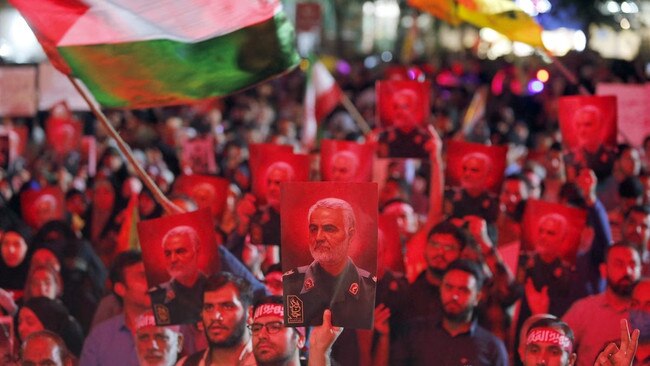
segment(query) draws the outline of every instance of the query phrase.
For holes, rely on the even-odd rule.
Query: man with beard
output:
[[[440,300],[442,304],[443,315],[441,320],[430,320],[414,323],[391,351],[391,365],[445,365],[504,366],[508,364],[508,356],[503,342],[491,333],[477,324],[473,316],[480,299],[480,295],[484,277],[481,267],[473,261],[461,259],[450,264],[442,278],[440,289]]]
[[[498,234],[498,240],[497,244],[499,247],[520,242],[522,233],[522,228],[521,224],[525,206],[531,185],[525,176],[521,174],[514,174],[506,177],[504,181],[501,193],[499,197],[499,214],[497,218],[496,227]]]
[[[285,327],[283,322],[284,316],[284,307],[282,303],[282,298],[278,296],[271,296],[264,299],[257,304],[253,311],[253,320],[249,327],[252,333],[253,353],[258,366],[300,366],[300,356],[299,351],[305,344],[305,328],[297,328]]]
[[[309,233],[309,250],[314,261],[309,265],[296,268],[286,272],[283,276],[285,307],[292,310],[286,314],[287,323],[291,325],[319,325],[325,308],[332,311],[332,325],[369,329],[372,325],[376,280],[369,272],[357,267],[348,255],[351,244],[356,231],[354,210],[349,203],[337,198],[326,198],[318,201],[310,207],[308,215]]]
[[[577,301],[571,306],[562,319],[572,328],[575,334],[576,350],[579,356],[577,366],[593,365],[600,350],[607,344],[619,338],[619,320],[628,316],[632,300],[631,296],[633,288],[640,278],[641,263],[639,254],[634,247],[628,244],[618,243],[609,248],[605,263],[600,266],[601,276],[607,280],[607,290],[603,293],[590,296]]]
[[[188,225],[174,227],[162,238],[162,245],[167,273],[171,276],[170,281],[160,284],[149,290],[152,302],[157,324],[161,325],[191,323],[198,321],[200,316],[202,287],[206,276],[200,272],[198,264],[200,240],[196,230]]]
[[[629,210],[626,215],[622,227],[622,232],[623,240],[637,248],[641,256],[642,268],[642,275],[645,277],[650,276],[650,206],[636,205]]]
[[[471,239],[467,232],[455,226],[449,221],[445,221],[432,228],[429,232],[424,254],[427,265],[426,270],[419,274],[413,283],[409,286],[408,293],[410,301],[407,305],[407,310],[403,312],[408,319],[417,320],[421,318],[427,318],[440,319],[442,306],[440,299],[440,285],[444,274],[449,264],[458,259],[464,249]]]
[[[196,365],[207,366],[231,365],[246,366],[255,365],[250,334],[246,328],[249,313],[253,298],[253,294],[250,284],[243,279],[226,272],[221,272],[207,278],[204,285],[203,294],[203,304],[199,326],[204,331],[209,345],[208,349],[196,353],[179,361],[178,366],[192,366]]]

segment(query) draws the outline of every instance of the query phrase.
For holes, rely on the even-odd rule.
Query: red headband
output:
[[[556,329],[546,327],[548,328],[536,328],[530,331],[527,336],[526,345],[534,343],[548,343],[552,344],[557,345],[562,349],[568,352],[568,353],[572,353],[573,348],[572,341],[565,335],[560,331]]]
[[[280,304],[264,304],[256,307],[253,317],[253,321],[262,316],[274,316],[278,317],[282,319],[284,318],[284,306]],[[298,332],[303,335],[305,334],[305,327],[294,327]]]

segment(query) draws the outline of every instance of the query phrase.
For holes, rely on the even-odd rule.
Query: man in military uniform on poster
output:
[[[313,261],[310,265],[296,268],[285,273],[283,277],[285,305],[285,319],[288,325],[319,325],[322,319],[324,309],[330,309],[332,313],[332,324],[336,326],[371,329],[372,324],[376,283],[376,279],[367,271],[357,267],[348,255],[351,243],[356,231],[354,211],[348,202],[335,198],[326,198],[318,201],[310,207],[308,215],[309,231],[309,248]]]
[[[198,234],[194,228],[184,225],[175,227],[168,232],[163,238],[162,243],[164,254],[166,269],[171,278],[168,282],[162,283],[149,290],[157,325],[192,323],[199,321],[202,303],[202,292],[206,277],[199,269],[198,263],[200,242]]]
[[[572,122],[572,126],[577,140],[576,146],[569,151],[565,157],[569,178],[575,177],[581,168],[591,168],[600,182],[611,174],[616,156],[616,149],[608,145],[603,140],[603,129],[609,128],[603,123],[601,112],[596,106],[590,105],[586,105],[575,112]]]

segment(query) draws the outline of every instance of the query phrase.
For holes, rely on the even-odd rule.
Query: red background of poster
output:
[[[617,102],[615,96],[568,96],[559,98],[559,120],[563,141],[563,146],[567,149],[578,148],[577,134],[572,122],[575,113],[582,107],[589,105],[596,107],[600,112],[602,124],[600,130],[603,145],[614,147],[616,146],[617,125]]]
[[[165,259],[161,244],[165,234],[174,227],[187,225],[195,229],[200,237],[199,258],[199,266],[204,274],[209,275],[219,271],[219,258],[212,221],[209,210],[203,209],[194,212],[172,215],[150,220],[146,220],[138,223],[137,227],[147,279],[148,287],[153,287],[170,279],[165,267]]]
[[[49,116],[45,122],[45,131],[48,144],[57,154],[63,155],[73,150],[77,150],[80,144],[82,135],[82,130],[80,122],[74,118],[69,108],[64,101],[53,106]]]
[[[210,206],[213,217],[221,217],[225,209],[228,195],[229,181],[223,178],[200,175],[180,175],[175,181],[173,191],[176,193],[182,193],[194,199],[197,204],[199,209],[207,206],[203,205],[200,201],[195,199],[196,193],[195,191],[198,186],[204,183],[208,184],[214,188],[215,196]]]
[[[31,228],[36,228],[36,222],[37,218],[35,210],[34,203],[42,196],[51,195],[56,199],[55,215],[55,219],[60,220],[64,219],[64,194],[58,187],[50,186],[51,187],[46,187],[40,190],[34,190],[32,189],[22,192],[20,196],[21,209],[24,220]]]
[[[377,185],[373,183],[300,182],[282,184],[281,208],[282,216],[281,224],[282,246],[281,250],[283,271],[309,264],[313,261],[308,246],[308,210],[317,201],[324,198],[333,197],[347,201],[354,208],[356,223],[356,231],[349,249],[349,255],[357,266],[368,271],[372,274],[376,274],[377,258]]]
[[[461,182],[462,168],[461,164],[463,157],[469,153],[476,152],[482,153],[488,156],[493,161],[491,172],[488,176],[486,184],[486,188],[490,191],[498,194],[501,189],[501,185],[505,174],[506,162],[507,146],[488,146],[486,145],[452,140],[447,143],[447,163],[445,175],[445,185],[452,187],[460,187]]]
[[[567,232],[565,240],[562,246],[561,257],[570,263],[575,263],[577,251],[580,243],[580,239],[582,232],[586,225],[586,218],[587,214],[585,210],[539,200],[528,200],[524,214],[522,224],[523,230],[521,251],[534,250],[537,232],[538,221],[547,214],[554,213],[562,215],[567,220]]]
[[[351,141],[334,140],[324,139],[321,142],[321,153],[320,166],[321,176],[324,181],[328,181],[332,180],[330,175],[330,169],[332,157],[339,151],[349,151],[355,154],[359,160],[359,164],[353,182],[370,182],[372,178],[372,172],[374,156],[374,146],[369,144],[361,144]]]
[[[252,191],[258,200],[257,205],[263,205],[266,201],[266,182],[265,180],[267,168],[275,162],[283,161],[290,165],[294,170],[295,176],[293,181],[309,181],[310,156],[295,154],[282,149],[275,150],[271,149],[265,149],[264,154],[259,155],[254,159],[252,153],[250,159],[250,163],[252,175]]]
[[[376,114],[379,125],[384,128],[391,126],[393,118],[392,105],[391,101],[394,94],[402,90],[412,90],[420,96],[418,105],[412,113],[413,120],[413,124],[422,126],[426,125],[430,110],[430,82],[420,82],[408,80],[382,80],[376,82]]]

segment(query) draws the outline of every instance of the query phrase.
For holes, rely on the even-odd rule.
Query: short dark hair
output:
[[[215,291],[229,284],[231,284],[237,288],[239,295],[239,299],[245,308],[253,304],[253,292],[251,284],[243,278],[228,272],[219,272],[212,275],[207,278],[203,289],[203,293]]]
[[[632,212],[637,212],[642,214],[646,216],[650,214],[650,205],[633,205],[625,214],[625,220],[629,217]]]
[[[474,277],[476,281],[477,285],[477,291],[481,290],[485,280],[485,276],[482,269],[478,263],[472,260],[466,259],[458,259],[449,264],[449,265],[445,271],[445,275],[453,270],[457,270],[468,273]]]
[[[458,227],[447,220],[440,223],[433,227],[429,232],[427,236],[427,242],[433,235],[440,234],[445,234],[452,235],[458,242],[461,252],[472,240],[470,234],[464,229]]]
[[[141,252],[134,250],[130,250],[118,254],[113,261],[110,269],[109,278],[112,284],[113,290],[117,283],[125,284],[125,269],[129,267],[139,263],[143,261]],[[121,297],[116,294],[119,300]]]
[[[574,344],[575,340],[574,333],[568,324],[561,320],[556,318],[543,318],[534,322],[528,329],[527,333],[530,333],[533,329],[540,328],[554,328],[559,329],[563,331],[565,336],[570,339],[571,343]]]

